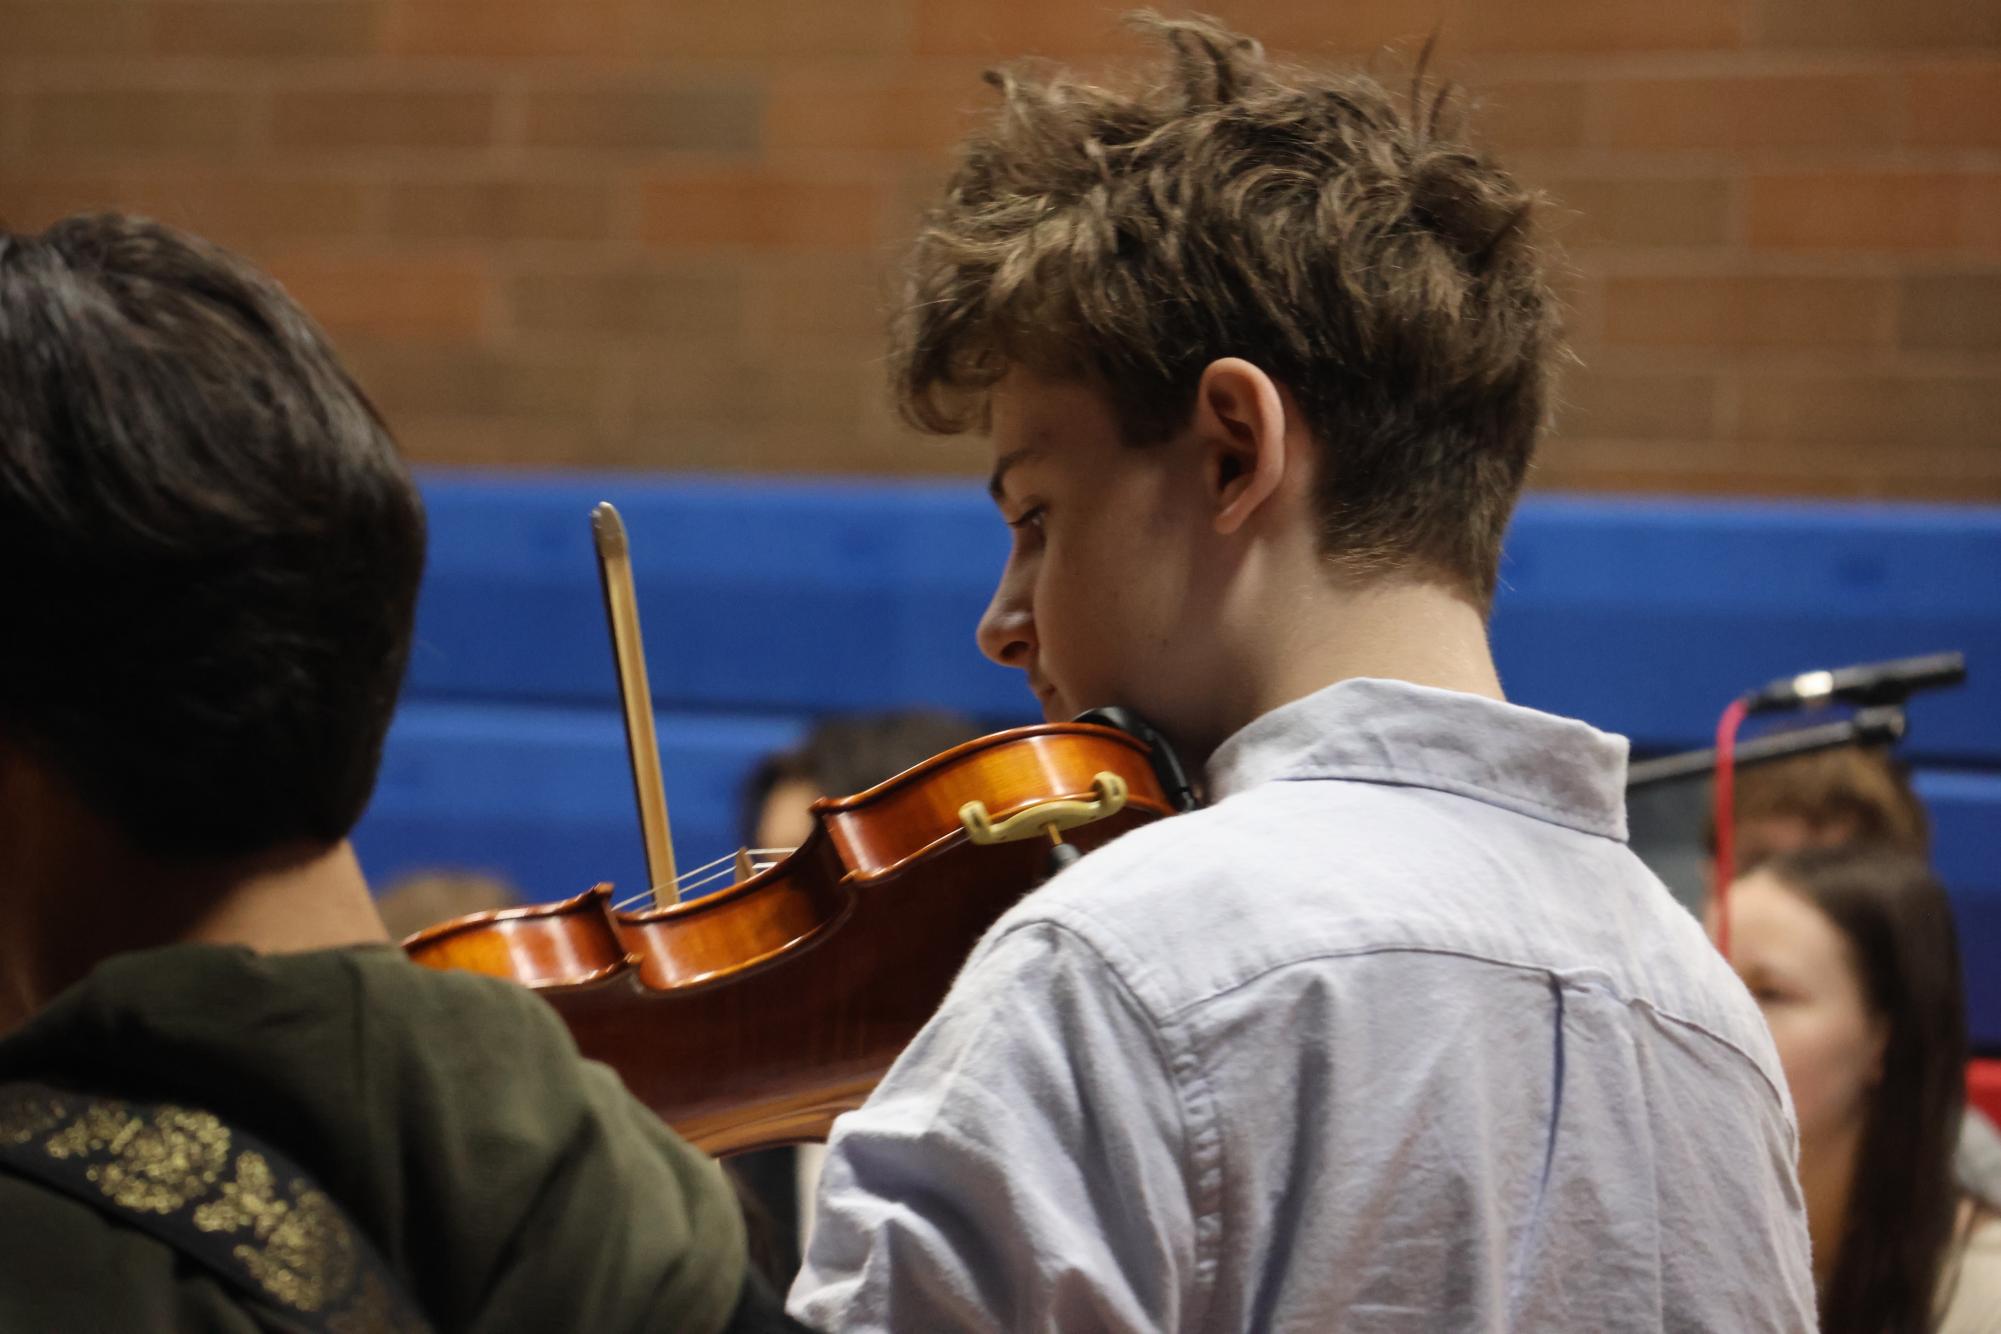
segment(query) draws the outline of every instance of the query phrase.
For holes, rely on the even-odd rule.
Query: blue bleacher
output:
[[[631,535],[678,853],[685,866],[731,851],[738,840],[738,794],[751,765],[827,712],[927,705],[956,709],[996,726],[1029,720],[1034,710],[1016,676],[984,661],[971,633],[1003,559],[1008,538],[978,483],[671,478],[621,475],[432,473],[424,478],[433,538],[408,687],[390,739],[381,784],[356,840],[376,885],[434,867],[489,869],[538,899],[570,894],[601,878],[639,889],[643,865],[587,515],[601,498],[619,504]],[[1629,735],[1647,753],[1705,745],[1721,704],[1744,687],[1809,668],[1958,648],[1972,664],[1970,685],[1915,702],[1906,747],[1937,825],[1939,867],[1954,893],[1968,956],[1969,1001],[1979,1042],[2001,1048],[2001,1041],[2001,720],[2001,511],[1994,508],[1533,496],[1511,529],[1493,632],[1510,697]]]

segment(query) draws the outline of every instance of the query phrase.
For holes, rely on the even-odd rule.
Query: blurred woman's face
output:
[[[1837,1142],[1845,1130],[1859,1132],[1871,1091],[1880,1080],[1886,1030],[1882,1018],[1872,1012],[1845,939],[1835,924],[1808,900],[1765,871],[1754,871],[1735,882],[1729,896],[1731,961],[1763,1011],[1774,1040],[1799,1120],[1803,1151]]]

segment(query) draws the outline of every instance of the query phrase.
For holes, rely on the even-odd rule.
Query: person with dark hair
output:
[[[1904,765],[1888,749],[1846,746],[1749,767],[1738,773],[1734,790],[1735,860],[1740,871],[1750,870],[1775,857],[1816,848],[1889,850],[1925,861],[1930,855],[1930,819]],[[1967,1106],[1954,1161],[1960,1180],[1970,1189],[2001,1197],[2001,1137],[1990,1120],[1975,1107]],[[1716,847],[1713,817],[1704,829],[1705,844],[1712,858]]]
[[[1948,898],[1921,858],[1894,851],[1825,848],[1778,855],[1735,882],[1728,900],[1732,961],[1768,1018],[1796,1111],[1800,1133],[1800,1172],[1812,1238],[1822,1329],[1829,1334],[1994,1334],[2001,1329],[2001,1213],[1956,1182],[1951,1161],[1965,1104],[1966,1031],[1959,955]]]
[[[889,713],[830,716],[815,723],[798,747],[766,757],[753,771],[744,788],[742,818],[743,835],[754,847],[789,850],[803,841],[811,826],[807,808],[820,797],[855,795],[980,734],[970,719],[943,710],[909,710]]]
[[[1814,1298],[1793,1126],[1770,1036],[1739,980],[1625,842],[1625,741],[1505,702],[1485,635],[1503,532],[1550,410],[1563,347],[1535,193],[1458,137],[1448,103],[1419,77],[1407,98],[1366,77],[1274,67],[1253,41],[1207,21],[1145,20],[1170,54],[1165,73],[1130,90],[1020,69],[994,75],[1003,107],[971,141],[916,243],[890,360],[903,410],[922,427],[988,435],[991,494],[1015,538],[977,639],[989,658],[1022,671],[1050,719],[1113,704],[1146,716],[1202,775],[1208,806],[1122,835],[1029,893],[976,947],[947,999],[862,1108],[837,1121],[793,1312],[818,1329],[1171,1331],[1358,1328],[1808,1331]]]
[[[752,771],[742,793],[741,835],[748,846],[773,855],[799,847],[815,826],[809,807],[819,798],[856,795],[981,734],[973,721],[949,711],[918,709],[885,713],[837,715],[818,720],[796,747],[767,756]],[[775,1284],[790,1284],[799,1269],[799,1242],[810,1219],[810,1191],[818,1179],[823,1150],[819,1144],[757,1151],[736,1156],[727,1164],[746,1193],[753,1259]]]
[[[718,1330],[781,1327],[775,1298],[747,1277],[740,1217],[715,1164],[674,1136],[603,1067],[582,1061],[554,1013],[524,990],[489,979],[416,968],[388,941],[347,838],[369,797],[406,660],[426,537],[422,502],[388,432],[313,323],[267,278],[211,244],[138,219],[73,217],[36,236],[0,232],[0,743],[0,1311],[4,1329]]]

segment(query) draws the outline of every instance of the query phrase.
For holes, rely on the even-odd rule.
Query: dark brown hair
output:
[[[837,715],[820,720],[796,748],[765,757],[750,774],[743,788],[740,812],[742,838],[753,840],[765,802],[780,784],[803,781],[827,796],[847,796],[859,793],[980,734],[973,721],[948,711],[912,710],[877,714]]]
[[[1887,1026],[1881,1075],[1868,1109],[1835,1264],[1820,1303],[1823,1334],[1916,1334],[1931,1328],[1935,1291],[1952,1239],[1961,1192],[1952,1168],[1964,1106],[1968,1048],[1959,952],[1948,896],[1922,859],[1889,850],[1818,849],[1773,858],[1764,871],[1819,909],[1841,932],[1868,1003]]]
[[[198,858],[246,855],[295,841],[336,842],[349,832],[369,798],[406,661],[426,535],[421,501],[390,435],[314,324],[270,279],[215,245],[143,220],[111,215],[69,218],[38,235],[0,234],[0,728],[43,757],[137,845],[155,854]]]
[[[1738,827],[1755,820],[1792,817],[1803,822],[1817,835],[1839,835],[1823,841],[1848,846],[1878,846],[1924,858],[1929,853],[1929,822],[1923,805],[1912,788],[1907,772],[1887,751],[1846,746],[1749,767],[1739,772],[1735,780],[1734,807]],[[1709,847],[1714,850],[1714,828],[1709,829]]]
[[[1495,587],[1501,537],[1548,413],[1561,334],[1532,220],[1540,198],[1446,131],[1448,92],[1429,92],[1421,67],[1407,100],[1365,76],[1282,69],[1267,62],[1258,43],[1207,20],[1140,18],[1173,52],[1165,78],[1131,93],[1014,68],[989,75],[1004,97],[996,123],[967,142],[943,203],[931,213],[913,249],[890,361],[901,408],[917,426],[947,434],[981,425],[988,393],[1011,366],[1095,383],[1106,392],[1130,445],[1165,439],[1186,424],[1202,371],[1219,356],[1243,356],[1290,389],[1322,452],[1316,495],[1321,551],[1353,571],[1401,569],[1450,581],[1485,603]]]

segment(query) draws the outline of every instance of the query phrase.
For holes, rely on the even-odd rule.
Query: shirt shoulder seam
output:
[[[1176,1096],[1176,1117],[1182,1138],[1181,1159],[1195,1167],[1193,1187],[1189,1192],[1195,1222],[1197,1299],[1186,1327],[1203,1328],[1213,1303],[1221,1259],[1222,1198],[1221,1133],[1216,1112],[1216,1097],[1179,1014],[1163,1017],[1147,1004],[1112,953],[1112,942],[1093,939],[1093,934],[1054,914],[1042,914],[1008,925],[1000,938],[1042,927],[1077,944],[1100,967],[1125,1002],[1142,1021],[1157,1060]],[[1170,1027],[1180,1031],[1181,1037],[1171,1037],[1165,1030]]]

